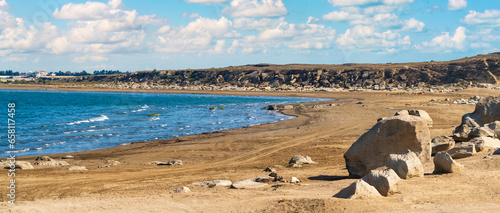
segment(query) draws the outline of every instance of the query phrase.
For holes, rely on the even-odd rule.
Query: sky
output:
[[[259,63],[287,64],[292,63],[325,64],[364,63],[394,63],[450,60],[500,51],[500,0],[279,0],[101,0],[86,1],[70,0],[0,0],[0,70],[29,71],[74,71],[115,70],[128,71],[223,67]]]

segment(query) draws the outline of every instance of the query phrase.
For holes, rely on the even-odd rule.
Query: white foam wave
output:
[[[85,120],[78,121],[67,123],[67,125],[71,125],[84,123],[95,122],[107,120],[109,119],[108,117],[104,115],[100,115],[99,117],[92,118]]]

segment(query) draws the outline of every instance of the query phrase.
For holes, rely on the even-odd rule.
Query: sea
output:
[[[263,110],[266,106],[274,104],[287,104],[322,101],[326,99],[286,97],[215,95],[195,94],[148,93],[130,92],[87,92],[65,91],[35,90],[22,90],[0,89],[0,135],[2,139],[0,146],[0,157],[40,155],[100,149],[129,144],[133,142],[141,142],[162,139],[166,139],[219,131],[287,120],[294,118],[271,110]],[[14,148],[9,146],[9,135],[15,138]]]

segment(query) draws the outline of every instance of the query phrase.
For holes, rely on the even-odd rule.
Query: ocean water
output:
[[[322,101],[322,99],[306,98],[207,95],[189,94],[143,93],[96,92],[38,91],[34,90],[0,90],[0,124],[1,130],[0,157],[6,157],[10,155],[22,156],[61,153],[99,149],[158,139],[165,139],[218,131],[286,120],[294,117],[281,114],[274,111],[262,110],[266,105],[277,104]],[[7,122],[8,114],[8,103],[15,103],[15,116],[16,144],[14,149],[9,148],[7,140],[8,126]]]

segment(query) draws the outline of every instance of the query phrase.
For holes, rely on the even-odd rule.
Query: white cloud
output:
[[[370,52],[389,53],[396,52],[401,49],[406,49],[411,45],[410,36],[403,36],[396,32],[389,30],[381,33],[377,33],[375,27],[369,26],[358,25],[350,29],[347,29],[345,33],[340,35],[336,41],[339,47],[352,49],[355,48],[361,51],[365,52],[372,51]]]
[[[231,5],[223,9],[223,13],[229,15],[233,17],[240,17],[244,16],[247,17],[272,17],[286,15],[288,12],[281,0],[232,0]]]
[[[403,4],[407,3],[411,3],[415,0],[329,0],[330,3],[334,6],[347,6],[364,5],[369,4],[380,3],[390,5]]]
[[[111,0],[107,3],[93,2],[88,1],[84,4],[76,4],[70,3],[62,6],[61,9],[56,9],[53,14],[55,18],[75,20],[69,23],[70,29],[65,32],[65,34],[55,39],[46,46],[55,54],[74,53],[97,53],[101,54],[106,53],[119,52],[124,53],[138,51],[145,51],[142,47],[146,33],[144,29],[144,25],[158,25],[163,24],[166,20],[158,18],[154,15],[148,15],[140,16],[136,10],[127,10],[120,0]]]
[[[449,0],[448,5],[448,9],[451,10],[458,10],[466,8],[467,5],[467,1],[465,0]]]
[[[406,20],[404,21],[404,25],[402,29],[402,30],[407,31],[414,31],[421,32],[425,26],[425,24],[424,23],[419,21],[414,18],[410,18],[412,19]]]
[[[75,57],[73,60],[73,62],[78,63],[83,63],[91,61],[96,62],[108,61],[109,59],[107,57],[91,55],[85,55],[87,56]]]
[[[201,17],[200,16],[200,14],[198,13],[190,13],[184,12],[183,14],[182,12],[182,17],[195,18]]]
[[[324,15],[321,17],[325,20],[334,21],[350,21],[361,20],[365,18],[365,16],[361,13],[360,8],[356,7],[345,7],[340,11],[334,11]]]
[[[48,22],[45,23],[38,29],[33,26],[26,26],[23,19],[19,18],[15,18],[17,24],[9,26],[5,28],[1,29],[0,40],[0,50],[5,53],[6,52],[13,52],[17,53],[30,52],[43,52],[45,48],[46,43],[57,37],[58,33],[57,27]]]
[[[324,49],[331,48],[335,37],[336,32],[335,29],[314,23],[316,19],[312,17],[308,17],[308,22],[301,24],[290,24],[284,21],[277,27],[273,29],[268,29],[263,31],[257,35],[250,35],[238,40],[234,40],[228,52],[234,52],[239,49],[242,53],[251,53],[258,52],[267,53],[269,49],[277,49],[283,46],[297,50]]]
[[[189,3],[200,3],[204,4],[219,3],[223,3],[227,1],[228,0],[185,0]]]
[[[464,50],[465,48],[467,36],[466,33],[466,28],[460,26],[455,30],[455,34],[451,37],[447,31],[441,35],[436,37],[429,42],[422,42],[421,45],[416,45],[416,48],[421,50],[425,52],[437,52],[441,51],[450,52],[454,50]]]
[[[186,26],[184,27],[173,28],[168,27],[164,29],[160,28],[163,33],[157,37],[157,40],[154,48],[159,52],[193,52],[198,51],[202,52],[210,49],[214,49],[217,45],[222,46],[224,44],[214,40],[220,40],[226,38],[240,37],[242,35],[235,31],[232,22],[223,16],[219,20],[200,17]]]
[[[236,18],[233,20],[234,26],[234,28],[238,29],[249,30],[257,30],[262,31],[264,30],[278,27],[281,23],[285,22],[285,21],[284,17],[276,18],[265,18],[259,19],[244,17],[238,17],[240,18]]]
[[[481,24],[495,26],[500,26],[500,11],[498,10],[492,9],[490,10],[485,10],[483,13],[472,10],[468,13],[462,21],[463,22],[467,24],[473,25],[474,24]]]

